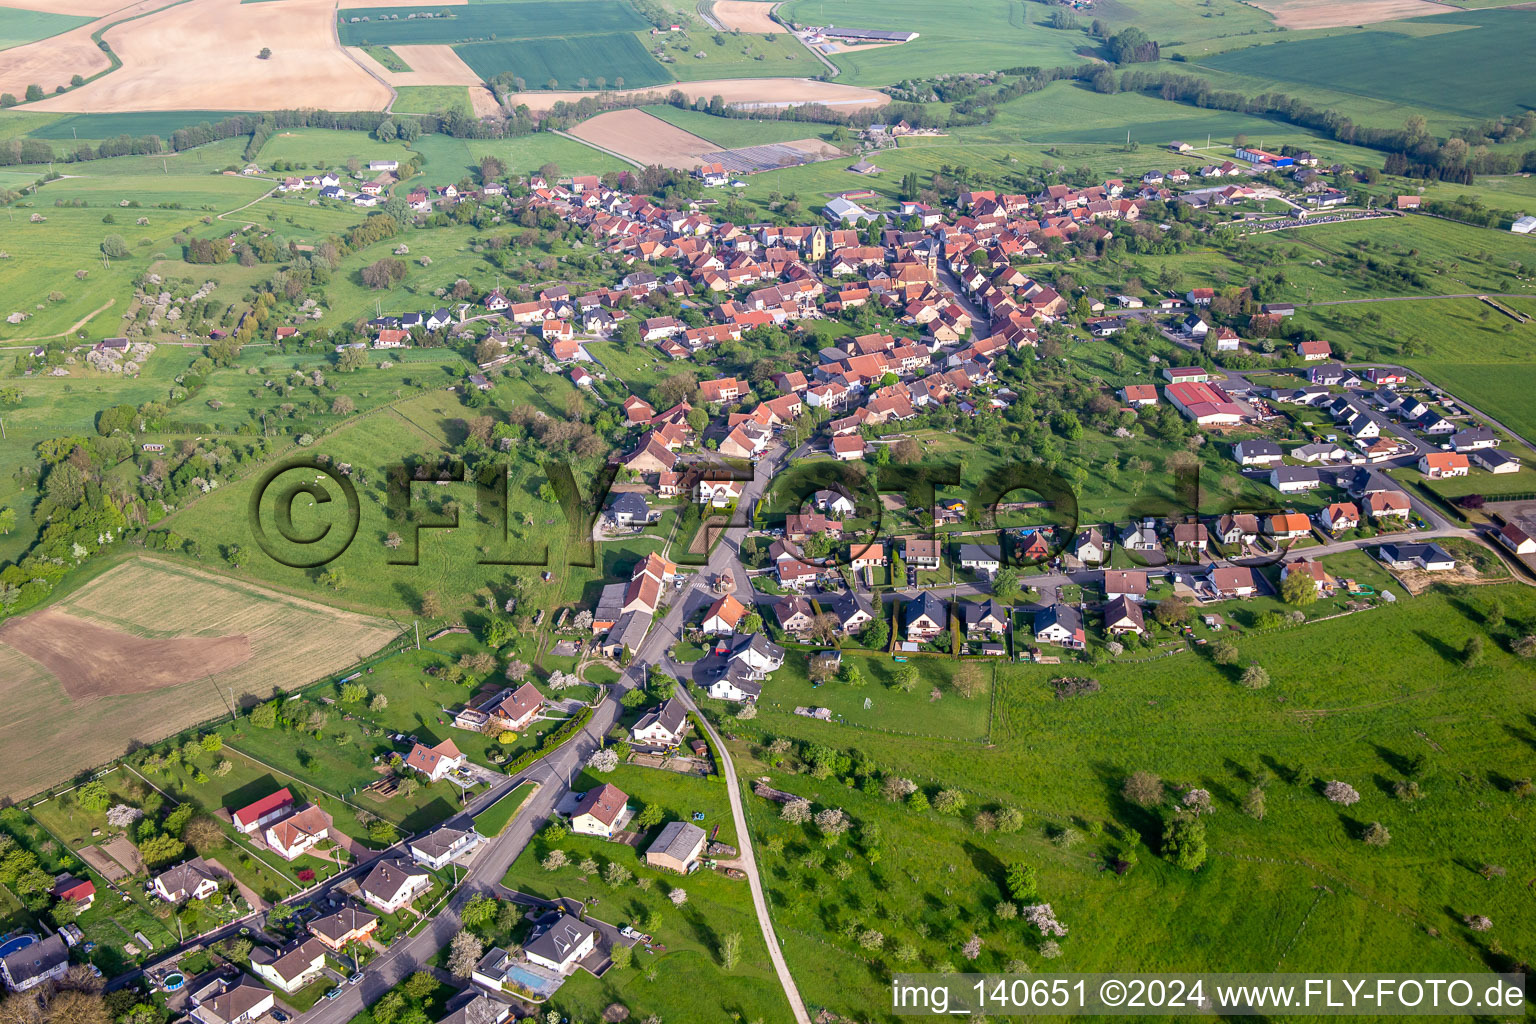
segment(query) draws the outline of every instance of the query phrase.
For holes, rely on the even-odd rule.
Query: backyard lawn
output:
[[[655,952],[636,946],[633,967],[611,970],[600,980],[579,971],[549,1002],[572,1020],[597,1020],[608,1004],[621,1001],[638,1021],[653,1012],[665,1020],[695,1020],[701,994],[708,993],[708,1003],[744,1021],[789,1019],[789,1011],[768,960],[751,906],[748,884],[704,868],[686,878],[646,868],[641,853],[662,826],[648,829],[638,849],[592,837],[569,835],[553,841],[542,835],[523,852],[503,880],[509,887],[543,897],[600,898],[591,915],[617,926],[629,924],[655,938]],[[576,791],[609,782],[626,792],[635,811],[654,802],[664,808],[664,820],[703,818],[696,823],[709,832],[719,827],[718,842],[736,844],[725,788],[717,778],[701,779],[626,764],[608,775],[582,774],[575,782]],[[740,963],[728,972],[720,964],[722,945],[734,934],[740,946]],[[603,878],[609,864],[616,864],[639,879],[612,886]],[[553,849],[565,851],[569,865],[550,872],[540,866]],[[674,887],[687,892],[686,903],[678,907],[667,896]],[[580,864],[590,857],[598,870],[584,874]]]

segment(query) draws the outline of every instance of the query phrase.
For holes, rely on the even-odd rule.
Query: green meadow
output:
[[[701,1006],[723,1009],[732,1020],[789,1020],[789,1011],[771,965],[753,911],[747,882],[704,868],[685,878],[645,866],[642,853],[661,825],[643,831],[639,848],[574,834],[556,840],[541,834],[524,850],[502,881],[506,886],[544,898],[559,896],[599,900],[591,914],[618,927],[628,924],[651,936],[659,947],[653,953],[637,945],[632,966],[608,971],[600,980],[579,971],[550,1002],[571,1020],[597,1020],[608,1005],[618,1001],[631,1008],[633,1020],[654,1012],[666,1020],[696,1020]],[[578,792],[606,782],[624,790],[634,811],[656,804],[664,811],[663,820],[692,820],[695,813],[704,815],[697,823],[708,832],[719,827],[718,842],[734,845],[737,841],[724,786],[718,778],[702,779],[626,764],[608,775],[580,774],[573,785]],[[613,863],[646,882],[645,890],[632,881],[613,887],[601,875]],[[738,962],[728,969],[722,962],[722,947],[733,933],[739,945]],[[541,865],[554,848],[565,852],[569,865],[549,872]],[[686,903],[675,907],[667,897],[674,887],[687,893]],[[598,864],[598,871],[584,874],[579,865],[589,857]]]
[[[640,38],[653,53],[659,52],[666,58],[665,69],[678,81],[781,76],[796,77],[812,77],[825,73],[825,68],[807,48],[786,31],[777,33],[771,42],[766,36],[750,33],[720,33],[702,29],[654,36],[642,33]]]
[[[1238,49],[1198,58],[1196,66],[1287,81],[1302,94],[1311,84],[1412,107],[1432,107],[1464,116],[1480,118],[1518,115],[1529,103],[1523,54],[1536,42],[1536,15],[1527,10],[1507,9],[1437,15],[1408,23],[1432,25],[1435,31],[1429,35],[1410,34],[1382,27],[1351,34]],[[1411,76],[1401,73],[1403,68],[1413,68]]]
[[[455,45],[454,50],[467,65],[486,81],[504,73],[510,73],[524,80],[528,89],[544,89],[553,81],[555,89],[582,89],[598,87],[599,77],[612,88],[633,88],[659,85],[672,80],[663,67],[653,58],[637,35],[631,32],[610,32],[598,34],[490,41]]]
[[[889,971],[971,970],[1097,971],[1132,962],[1142,970],[1307,971],[1344,963],[1361,970],[1484,970],[1514,962],[1536,923],[1523,883],[1536,867],[1526,835],[1536,810],[1511,789],[1536,771],[1536,724],[1529,695],[1536,669],[1505,652],[1509,641],[1536,623],[1536,598],[1525,586],[1434,591],[1357,615],[1259,635],[1236,635],[1240,665],[1222,669],[1199,653],[1104,667],[998,665],[990,745],[903,734],[860,723],[830,724],[781,713],[729,724],[743,782],[761,775],[821,808],[840,807],[856,822],[846,838],[824,845],[812,830],[780,821],[776,806],[748,796],[747,807],[781,939],[802,992],[811,1005],[884,1022]],[[1207,821],[1209,857],[1196,873],[1177,868],[1159,856],[1162,817],[1183,788],[1206,789],[1216,808]],[[1067,932],[1051,960],[1036,929],[996,914],[1009,865],[1026,864],[1039,874],[1036,901],[1049,903]],[[774,768],[766,742],[780,738],[852,751],[863,775],[817,779],[793,756]],[[878,791],[886,774],[911,778],[931,797],[941,788],[958,790],[967,802],[959,816],[888,803]],[[1158,774],[1171,794],[1163,808],[1143,809],[1120,795],[1125,776],[1138,769]],[[1013,834],[978,828],[971,816],[1002,807],[1023,811],[1023,828]],[[1060,675],[1092,676],[1101,691],[1058,700],[1048,681]],[[1341,808],[1320,796],[1322,782],[1334,778],[1356,787],[1359,803]],[[1267,668],[1273,683],[1255,692],[1235,680],[1250,661]],[[1475,669],[1461,667],[1461,651],[1471,636],[1484,636],[1488,655]],[[1372,848],[1359,839],[1372,821],[1389,829],[1390,845]],[[1494,934],[1473,933],[1461,919],[1477,913],[1495,921]],[[1241,810],[1255,786],[1265,793],[1262,821]],[[873,682],[853,692],[882,706],[893,694]],[[972,934],[982,939],[979,958],[968,964],[958,950]],[[1394,797],[1396,782],[1417,784],[1421,799]],[[1485,612],[1496,601],[1508,622],[1490,628]],[[1122,875],[1110,866],[1129,849],[1137,863]],[[1486,879],[1477,873],[1485,863],[1506,869]],[[962,699],[945,690],[937,706]]]
[[[125,134],[133,137],[156,136],[167,138],[176,131],[203,123],[214,124],[230,116],[232,112],[212,110],[192,110],[188,111],[169,111],[125,112],[105,114],[81,114],[65,115],[29,132],[32,137],[53,140],[95,140],[115,138]]]
[[[80,16],[0,6],[0,51],[55,36],[96,19],[90,16]]]
[[[349,8],[339,14],[338,27],[342,45],[446,44],[493,39],[534,39],[640,30],[646,25],[631,6],[618,0],[513,0],[509,2],[480,2],[452,8],[417,7]],[[449,17],[437,16],[446,10]]]
[[[400,113],[435,113],[457,111],[466,115],[473,114],[467,86],[409,86],[397,88],[397,98],[391,109]]]
[[[839,48],[830,58],[842,71],[838,81],[864,86],[886,85],[906,79],[949,73],[978,72],[1031,65],[1054,66],[1080,63],[1076,51],[1090,43],[1081,32],[1056,30],[1047,25],[1051,12],[1047,6],[1001,0],[973,0],[965,5],[961,15],[951,6],[919,0],[793,0],[781,9],[782,17],[801,25],[836,26],[919,32],[919,38],[896,46]]]

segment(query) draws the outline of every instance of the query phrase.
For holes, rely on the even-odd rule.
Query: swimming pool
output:
[[[559,989],[561,982],[522,968],[515,964],[505,967],[506,980],[522,987],[538,996],[547,997]]]
[[[12,938],[0,945],[0,957],[5,957],[39,941],[35,935],[23,934]]]
[[[161,985],[166,992],[174,992],[182,988],[186,980],[184,975],[180,972],[173,972],[165,977]]]

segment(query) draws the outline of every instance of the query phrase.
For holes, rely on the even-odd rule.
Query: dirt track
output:
[[[1254,0],[1254,5],[1272,14],[1278,25],[1296,30],[1356,26],[1422,16],[1447,13],[1455,8],[1425,0],[1359,0],[1353,3],[1341,4],[1336,0]]]
[[[702,156],[720,150],[719,146],[640,110],[628,109],[604,113],[571,128],[569,134],[602,148],[615,152],[644,164],[681,169],[691,169],[703,163]]]
[[[678,91],[691,100],[719,95],[728,105],[761,106],[788,106],[818,103],[849,111],[883,106],[889,103],[889,97],[874,90],[809,79],[785,78],[698,81],[608,94],[629,98],[654,97],[657,102],[663,102],[671,91]],[[519,95],[515,99],[535,112],[548,110],[558,101],[572,102],[599,93],[581,92],[530,91]]]
[[[774,3],[763,0],[716,0],[710,13],[727,29],[763,34],[785,32],[785,28],[772,20],[770,13]]]
[[[239,0],[193,0],[111,28],[104,36],[125,66],[77,90],[30,105],[28,109],[97,112],[194,109],[265,110],[312,106],[335,110],[382,109],[390,100],[389,90],[346,56],[335,40],[333,0],[285,0],[281,2],[240,4]],[[72,36],[74,32],[7,53],[7,66],[17,52]],[[260,60],[256,55],[264,46],[273,50],[270,60]],[[76,71],[72,67],[58,71],[64,80]]]
[[[75,700],[149,692],[222,672],[246,662],[252,654],[248,636],[146,638],[100,625],[51,608],[17,619],[13,619],[0,626],[0,640],[47,668],[61,682],[67,694]]]

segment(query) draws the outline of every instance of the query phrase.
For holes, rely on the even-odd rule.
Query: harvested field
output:
[[[570,134],[584,141],[644,164],[680,169],[691,169],[706,163],[720,162],[731,172],[747,173],[800,165],[840,156],[836,147],[817,139],[807,139],[726,150],[711,142],[639,109],[626,109],[601,114],[571,129]]]
[[[424,45],[396,45],[391,48],[412,70],[408,73],[384,71],[387,79],[392,86],[435,85],[482,85],[482,79],[468,67],[451,46],[439,44]]]
[[[146,638],[108,628],[54,609],[47,609],[0,625],[0,641],[42,665],[63,683],[66,693],[74,700],[87,700],[95,697],[149,692],[235,668],[252,657],[248,636]]]
[[[716,20],[727,29],[762,34],[785,32],[785,28],[770,18],[774,3],[763,0],[716,0],[711,12]]]
[[[107,29],[104,36],[124,66],[78,89],[38,102],[34,109],[96,112],[193,109],[268,110],[310,106],[339,110],[382,109],[389,101],[388,88],[342,52],[335,39],[335,9],[327,0],[285,0],[279,3],[240,4],[239,0],[192,0]],[[105,67],[105,58],[88,39],[91,26],[8,52],[0,86],[17,76],[10,61],[38,47],[62,46],[82,32],[99,61],[82,75]],[[23,80],[47,69],[50,78],[68,82],[84,52],[55,69],[43,64],[19,75]],[[167,60],[166,53],[219,54],[219,60]],[[273,50],[268,61],[256,57],[264,46]],[[143,5],[152,10],[159,0]]]
[[[7,622],[0,636],[0,796],[22,798],[80,770],[119,756],[136,743],[152,742],[228,711],[230,698],[240,703],[309,682],[376,652],[399,632],[392,623],[335,609],[195,569],[141,557],[111,569],[49,609]]]
[[[1340,4],[1335,0],[1254,0],[1254,5],[1270,13],[1278,25],[1297,30],[1355,26],[1449,12],[1451,8],[1425,0],[1363,0],[1348,4]]]
[[[627,109],[603,113],[570,129],[571,135],[604,149],[620,154],[643,164],[690,170],[706,162],[702,157],[718,148],[713,143],[669,124],[641,110]]]
[[[663,103],[671,91],[679,91],[691,100],[719,95],[726,104],[752,108],[795,106],[816,103],[850,111],[885,106],[890,101],[888,96],[875,90],[807,79],[785,78],[762,78],[700,81],[680,83],[661,89],[612,90],[602,95]],[[534,91],[520,94],[517,100],[536,112],[550,110],[558,101],[573,102],[599,93],[589,91]]]

